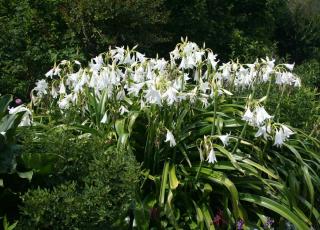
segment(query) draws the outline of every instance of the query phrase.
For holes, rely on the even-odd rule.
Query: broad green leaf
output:
[[[3,117],[8,109],[8,107],[10,103],[13,99],[13,96],[11,95],[4,95],[0,97],[0,120]]]
[[[283,217],[288,220],[298,228],[296,229],[303,230],[308,230],[311,228],[310,227],[287,207],[275,201],[265,197],[251,194],[241,193],[240,194],[240,200],[256,204],[271,210],[277,213]]]
[[[202,211],[205,223],[208,230],[215,230],[215,227],[212,219],[212,215],[209,211],[207,206],[206,205],[202,205],[202,209],[201,209]]]
[[[169,170],[169,179],[170,187],[173,191],[174,190],[178,187],[179,183],[178,178],[177,180],[175,169],[175,165],[173,164],[171,164]]]
[[[199,170],[199,167],[192,167],[192,171],[197,173],[200,169],[199,173],[200,177],[222,185],[226,187],[230,193],[233,207],[233,210],[236,218],[241,218],[243,217],[241,212],[239,208],[239,199],[238,192],[235,186],[232,181],[228,179],[228,178],[224,173],[203,167],[202,166]]]

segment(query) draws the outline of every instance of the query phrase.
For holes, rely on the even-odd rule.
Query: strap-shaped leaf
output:
[[[273,211],[277,213],[289,221],[297,227],[297,229],[302,230],[308,230],[311,228],[310,227],[286,206],[279,203],[266,197],[249,194],[244,193],[240,193],[240,200],[256,204],[257,205],[264,207]]]

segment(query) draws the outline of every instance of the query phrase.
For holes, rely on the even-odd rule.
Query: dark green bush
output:
[[[33,187],[22,197],[23,201],[21,208],[21,214],[18,228],[23,229],[102,229],[117,228],[125,224],[124,219],[133,201],[135,193],[136,185],[138,183],[139,169],[137,162],[131,154],[120,154],[115,147],[110,146],[96,138],[88,137],[78,137],[67,131],[63,132],[54,132],[46,137],[39,138],[39,142],[28,148],[28,157],[23,160],[36,169],[43,175],[36,175]],[[47,171],[40,168],[40,164],[47,169]],[[56,158],[50,158],[49,155],[56,155]]]

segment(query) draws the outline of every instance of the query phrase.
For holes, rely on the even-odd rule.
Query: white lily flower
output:
[[[129,112],[127,108],[122,105],[119,109],[120,115],[124,115],[122,114],[127,113]]]
[[[14,108],[9,108],[9,114],[15,114],[19,113],[24,112],[24,113],[21,120],[20,124],[17,126],[31,126],[32,122],[31,118],[32,114],[30,110],[23,105],[19,105],[21,106],[18,106]]]
[[[184,57],[183,57],[179,66],[179,69],[185,69],[186,67],[186,61]]]
[[[297,77],[294,81],[294,86],[297,87],[301,87],[301,82],[300,78]]]
[[[166,92],[161,96],[167,101],[168,105],[172,105],[173,103],[178,101],[177,95],[178,91],[173,87],[169,87]]]
[[[100,122],[100,123],[104,124],[107,123],[108,119],[107,112],[105,112],[103,117]]]
[[[295,133],[286,126],[285,125],[281,125],[280,129],[277,130],[275,136],[275,140],[274,145],[276,145],[278,147],[282,146],[282,145],[290,136],[294,134]]]
[[[252,122],[253,117],[253,113],[251,111],[249,107],[248,107],[242,118],[242,120],[249,122]]]
[[[269,124],[267,125],[260,126],[256,134],[255,133],[255,137],[263,136],[263,137],[266,141],[269,135],[268,133],[272,132],[271,131],[271,127]]]
[[[286,126],[285,125],[281,125],[281,127],[283,131],[284,136],[287,138],[288,138],[295,133]]]
[[[219,138],[222,142],[224,146],[228,146],[229,145],[230,133],[228,134],[218,136]]]
[[[217,163],[217,161],[214,149],[212,148],[209,153],[208,157],[207,158],[208,163],[210,163],[214,164],[216,161]]]
[[[146,93],[144,97],[146,100],[148,102],[152,104],[156,104],[161,105],[161,96],[160,92],[153,88],[154,87],[148,87],[150,88],[144,91]]]
[[[295,63],[291,64],[284,64],[285,67],[291,71],[293,70]]]
[[[168,142],[169,140],[170,146],[171,147],[173,147],[177,144],[176,143],[175,139],[172,133],[168,130],[167,131],[166,138],[165,142]]]
[[[37,91],[37,96],[42,97],[42,96],[47,94],[48,83],[43,79],[36,82],[36,87],[33,89]]]
[[[62,100],[58,101],[58,105],[61,110],[68,109],[70,105],[70,102],[72,95],[66,95]]]
[[[179,50],[177,46],[176,46],[174,50],[170,52],[170,57],[175,60],[176,59],[180,58]]]
[[[269,115],[264,108],[265,107],[262,107],[258,106],[255,110],[256,115],[255,120],[255,124],[259,126],[267,119],[269,119],[273,117]]]
[[[53,78],[52,77],[54,72],[54,68],[50,69],[45,75],[47,77]]]
[[[285,136],[282,129],[278,129],[280,130],[276,130],[275,139],[274,145],[278,147],[281,147],[283,144],[285,140]]]
[[[218,62],[216,60],[217,55],[215,55],[211,52],[209,52],[208,55],[208,60],[210,61],[210,65],[211,64],[213,69],[215,69]]]
[[[65,94],[66,93],[66,89],[64,84],[62,80],[60,83],[59,95],[60,94]]]

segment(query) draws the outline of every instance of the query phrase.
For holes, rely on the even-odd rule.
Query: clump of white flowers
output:
[[[195,43],[186,41],[181,41],[170,54],[170,61],[163,58],[148,58],[134,49],[133,50],[117,47],[97,56],[90,61],[88,67],[83,67],[79,61],[70,61],[64,60],[46,73],[46,78],[37,82],[33,92],[33,99],[35,103],[45,97],[50,97],[56,100],[58,106],[63,111],[73,108],[77,109],[80,113],[85,113],[88,108],[89,98],[93,96],[99,101],[107,100],[114,107],[113,111],[117,111],[121,117],[131,112],[133,107],[143,108],[153,106],[164,107],[162,106],[174,107],[185,102],[191,105],[199,104],[203,107],[207,107],[213,104],[216,96],[233,95],[234,91],[252,87],[267,82],[276,84],[280,86],[286,85],[300,87],[300,79],[291,72],[295,64],[285,64],[275,65],[275,60],[268,58],[257,60],[251,64],[242,64],[232,61],[225,63],[221,63],[210,49],[202,48]],[[258,129],[256,136],[266,139],[272,135],[271,124],[272,117],[261,104],[254,107],[247,107],[242,119]],[[282,126],[275,133],[276,145],[280,146],[290,135]],[[172,147],[176,144],[172,134],[169,130],[166,139]],[[111,121],[105,112],[100,119],[104,125]],[[228,145],[229,135],[219,137],[224,146]],[[213,150],[209,152],[210,162],[215,162]]]

